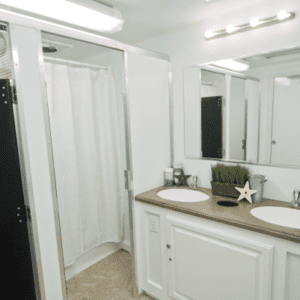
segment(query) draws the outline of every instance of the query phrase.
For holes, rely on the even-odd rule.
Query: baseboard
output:
[[[160,299],[154,296],[150,293],[147,292],[143,290],[141,294],[139,295],[147,295],[147,296],[152,298],[154,300],[160,300]]]
[[[131,250],[130,241],[125,240],[121,242],[120,245],[121,249],[123,249],[128,252],[131,253]]]
[[[128,252],[131,253],[131,251],[130,242],[126,240],[123,241],[118,243],[109,242],[92,249],[86,253],[77,258],[75,262],[72,266],[65,268],[65,274],[66,280],[68,280],[77,274],[81,272],[110,255],[119,250],[119,249],[123,249]]]
[[[86,253],[77,258],[75,262],[72,266],[65,268],[65,276],[66,280],[68,280],[77,274],[81,272],[110,255],[122,248],[121,243],[120,243],[109,242],[92,249]]]

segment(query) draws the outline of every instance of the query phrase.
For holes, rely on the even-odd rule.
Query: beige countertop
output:
[[[298,243],[300,243],[300,230],[273,224],[263,221],[253,216],[250,212],[250,210],[256,207],[267,206],[275,206],[299,209],[286,202],[267,199],[263,199],[261,203],[250,203],[246,200],[238,201],[239,205],[234,207],[224,207],[217,204],[217,201],[224,200],[237,202],[237,199],[212,195],[211,189],[203,188],[197,188],[197,190],[206,193],[210,198],[209,200],[201,202],[187,203],[172,201],[161,198],[156,194],[161,190],[179,188],[192,189],[188,187],[167,187],[163,186],[146,192],[136,195],[135,200],[147,203],[153,205],[187,214],[212,220],[234,226],[249,230],[283,239]]]

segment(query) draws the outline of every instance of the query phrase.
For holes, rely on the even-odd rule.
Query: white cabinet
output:
[[[175,299],[182,300],[196,299],[201,300],[265,300],[270,299],[271,291],[271,274],[273,247],[268,245],[261,244],[245,239],[237,238],[231,235],[222,233],[208,228],[169,217],[167,217],[167,241],[170,246],[168,255],[171,260],[169,264],[169,295]]]
[[[137,267],[138,275],[138,283],[141,293],[141,289],[147,291],[148,294],[159,299],[167,299],[167,287],[168,283],[167,264],[166,232],[165,219],[162,215],[151,210],[138,210],[139,217],[139,221],[136,221],[137,226],[136,227],[138,235],[136,238],[136,252],[138,255]]]
[[[161,300],[288,300],[300,299],[299,271],[300,267],[300,244],[202,218],[135,201],[135,213],[138,283],[140,292],[144,291],[151,296]]]

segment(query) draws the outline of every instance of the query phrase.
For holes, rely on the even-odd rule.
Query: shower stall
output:
[[[58,300],[67,299],[106,299],[98,284],[103,276],[103,265],[108,261],[114,261],[110,272],[116,267],[117,261],[126,262],[127,269],[123,274],[127,291],[135,296],[143,291],[138,287],[143,274],[138,275],[139,254],[135,247],[134,206],[135,195],[163,184],[163,169],[172,163],[172,139],[170,122],[172,105],[170,99],[171,75],[168,56],[137,48],[69,27],[60,27],[53,23],[36,23],[22,16],[16,21],[10,12],[3,13],[2,29],[7,35],[0,47],[11,47],[6,53],[8,57],[1,56],[1,84],[9,89],[8,100],[10,131],[15,133],[10,142],[15,149],[14,158],[19,165],[19,179],[11,178],[19,188],[18,200],[14,201],[15,208],[10,208],[11,212],[20,219],[19,227],[13,226],[19,232],[13,236],[27,246],[27,252],[22,251],[24,262],[14,261],[28,271],[26,282],[21,278],[19,284],[30,288],[36,299]],[[1,176],[7,179],[9,175],[2,172]],[[32,295],[23,299],[35,299]],[[8,60],[10,69],[4,65]],[[1,131],[2,139],[7,138]],[[7,246],[8,253],[12,249]]]

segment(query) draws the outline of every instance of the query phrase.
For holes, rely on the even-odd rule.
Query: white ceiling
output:
[[[261,3],[272,3],[272,5],[278,5],[279,2],[284,3],[290,1],[288,0],[213,0],[208,1],[202,0],[93,0],[102,4],[106,4],[114,7],[120,10],[125,21],[122,31],[112,34],[101,34],[104,36],[129,44],[134,44],[135,42],[144,40],[181,28],[190,26],[203,20],[207,19],[236,10],[249,7]],[[88,0],[80,0],[83,4]]]
[[[213,20],[217,20],[230,12],[235,14],[234,10],[241,10],[245,12],[245,16],[254,6],[256,12],[260,10],[268,16],[270,9],[284,9],[286,6],[289,9],[299,5],[300,0],[212,0],[208,2],[204,0],[96,0],[98,1],[113,6],[121,11],[125,22],[124,26],[122,31],[112,34],[100,34],[128,44],[135,44],[140,41],[172,31],[195,24],[208,19]],[[72,60],[83,61],[88,57],[98,54],[106,50],[106,48],[96,45],[89,44],[65,37],[53,35],[45,32],[42,35],[43,39],[69,44],[74,48],[68,48],[52,54],[46,54],[49,56]],[[262,61],[258,62],[252,61],[251,63],[253,67],[262,63]],[[79,0],[83,3],[89,0]]]

